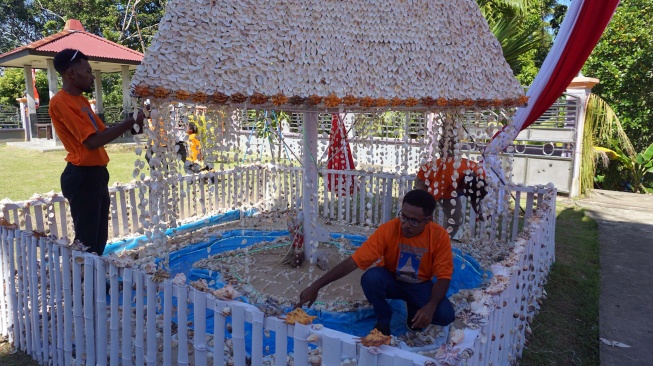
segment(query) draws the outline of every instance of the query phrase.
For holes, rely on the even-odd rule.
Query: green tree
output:
[[[86,31],[96,34],[112,41],[142,52],[148,47],[154,34],[158,28],[158,24],[164,13],[166,0],[121,0],[117,1],[103,0],[82,0],[78,1],[62,0],[40,0],[38,4],[44,24],[44,35],[54,34],[62,29],[66,20],[72,18],[80,20]]]
[[[502,47],[505,59],[511,67],[518,80],[524,85],[528,85],[532,82],[552,44],[553,34],[559,25],[555,12],[564,14],[566,8],[558,4],[556,0],[476,0],[482,13],[488,22],[490,29],[497,38]]]
[[[22,98],[26,89],[23,69],[17,68],[6,68],[0,78],[0,105],[7,105],[18,106],[19,104],[16,100],[16,98]],[[47,73],[44,71],[36,71],[36,84],[40,99],[40,105],[46,105],[49,103],[49,95],[47,77]]]
[[[601,82],[592,90],[610,104],[620,118],[627,135],[631,137],[635,150],[640,151],[653,143],[653,121],[652,117],[653,103],[653,34],[650,30],[650,25],[653,20],[653,0],[622,0],[605,32],[584,67],[583,74],[598,78]]]
[[[0,53],[4,53],[21,45],[30,42],[39,37],[43,29],[43,25],[38,18],[40,11],[35,6],[34,1],[14,0],[0,0]]]

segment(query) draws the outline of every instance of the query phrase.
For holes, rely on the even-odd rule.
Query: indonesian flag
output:
[[[355,166],[349,143],[347,137],[347,131],[344,124],[338,113],[332,114],[332,124],[330,132],[330,138],[327,150],[328,155],[327,169],[332,170],[353,170]],[[354,193],[354,186],[353,175],[349,175],[332,173],[327,173],[327,184],[329,191],[336,193],[336,195],[349,195]]]

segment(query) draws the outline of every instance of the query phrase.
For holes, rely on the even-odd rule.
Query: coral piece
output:
[[[374,104],[374,98],[367,96],[365,97],[364,97],[359,100],[359,104],[361,107],[368,108],[373,106]]]
[[[473,106],[474,104],[474,100],[470,99],[471,98],[467,98],[463,100],[462,103],[463,106]]]
[[[180,100],[187,100],[191,95],[190,93],[184,90],[177,90],[175,93],[175,99]]]
[[[210,290],[210,293],[214,295],[217,298],[223,300],[233,300],[241,296],[241,294],[236,290],[229,284],[217,290]]]
[[[396,107],[400,106],[404,103],[403,99],[397,97],[393,97],[389,102],[391,107]]]
[[[154,97],[159,99],[163,99],[168,97],[170,93],[171,92],[167,89],[163,87],[156,87],[153,92]]]
[[[405,99],[404,103],[406,106],[407,107],[413,107],[419,104],[419,100],[415,98],[410,97]]]
[[[208,292],[209,290],[208,284],[206,280],[204,279],[200,279],[196,281],[190,283],[191,286],[200,291],[204,292]]]
[[[213,103],[220,104],[224,104],[228,101],[229,97],[225,94],[220,92],[217,92],[212,95],[211,96],[210,101]]]
[[[445,365],[452,366],[458,365],[462,360],[462,356],[460,353],[460,349],[455,349],[452,345],[448,344],[444,344],[440,347],[439,347],[435,355],[435,359],[441,363]]]
[[[306,102],[306,98],[305,98],[295,95],[296,96],[292,96],[289,100],[289,104],[296,106],[302,105]]]
[[[393,337],[385,335],[375,328],[368,334],[368,335],[362,338],[358,338],[361,344],[367,347],[377,347],[383,345],[389,345],[392,338]]]
[[[337,97],[337,95],[332,93],[325,98],[324,99],[324,103],[325,107],[329,108],[333,108],[338,106],[341,104],[342,100],[341,98]]]
[[[286,97],[283,93],[279,93],[274,95],[270,98],[272,103],[277,106],[280,106],[285,104],[288,103],[289,99],[290,98]]]
[[[346,95],[343,99],[343,103],[347,106],[353,106],[357,104],[359,100],[359,98],[355,97],[352,95]]]
[[[381,97],[376,99],[375,100],[373,105],[376,107],[384,107],[388,105],[389,103],[390,102],[386,99]]]
[[[306,101],[307,106],[315,106],[321,103],[323,99],[323,98],[317,95],[313,94],[314,95],[309,96],[307,100]]]
[[[254,93],[250,98],[250,103],[253,105],[259,105],[264,104],[268,101],[269,97],[263,94],[259,93]]]
[[[299,323],[305,325],[312,324],[313,320],[317,318],[317,316],[309,316],[304,310],[300,308],[296,308],[287,314],[284,320],[286,324],[292,324]]]
[[[246,97],[244,94],[237,92],[233,94],[230,97],[231,102],[236,104],[240,104],[244,103],[247,99],[247,95]]]
[[[143,97],[147,97],[151,95],[153,93],[152,92],[148,86],[144,84],[140,84],[135,87],[134,88],[134,93],[136,96]]]
[[[191,100],[196,103],[206,103],[208,99],[208,95],[202,92],[196,92],[191,95]]]
[[[153,275],[152,278],[154,282],[158,283],[162,282],[167,279],[171,277],[170,273],[162,269],[158,269]]]
[[[426,96],[428,97],[425,97],[421,98],[421,103],[425,106],[429,108],[434,107],[432,106],[436,105],[436,99]]]

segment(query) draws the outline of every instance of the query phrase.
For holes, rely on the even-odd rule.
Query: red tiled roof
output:
[[[40,54],[49,53],[53,55],[62,50],[68,48],[78,49],[91,59],[110,59],[120,62],[141,62],[144,54],[115,43],[86,31],[78,20],[71,19],[66,22],[66,26],[62,31],[42,39],[17,48],[4,54],[0,55],[0,59],[6,56],[26,50],[36,52]]]

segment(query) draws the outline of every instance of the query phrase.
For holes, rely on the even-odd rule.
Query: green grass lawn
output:
[[[550,273],[548,282],[545,287],[548,296],[531,326],[533,333],[523,354],[520,365],[599,365],[599,293],[600,289],[599,274],[599,253],[598,230],[596,222],[587,216],[579,208],[562,206],[558,208],[556,227],[556,260]]]
[[[597,224],[579,209],[559,205],[556,230],[556,262],[553,266],[546,288],[548,296],[531,326],[533,333],[520,361],[520,365],[599,365],[598,337],[599,263]],[[25,200],[35,193],[45,193],[53,190],[59,192],[59,177],[65,165],[65,152],[55,152],[43,153],[8,147],[2,143],[0,147],[0,198],[7,197],[13,200]],[[130,182],[136,156],[132,146],[109,146],[111,182]],[[38,365],[23,353],[9,354],[10,346],[0,339],[0,365],[13,366]]]
[[[60,192],[60,175],[66,164],[65,159],[66,151],[41,152],[12,147],[0,143],[0,199],[7,198],[17,201],[29,199],[35,193],[46,193],[51,191]],[[117,182],[131,182],[135,161],[137,157],[134,151],[135,145],[108,145],[107,150],[111,160],[108,166],[110,174],[110,184]]]

